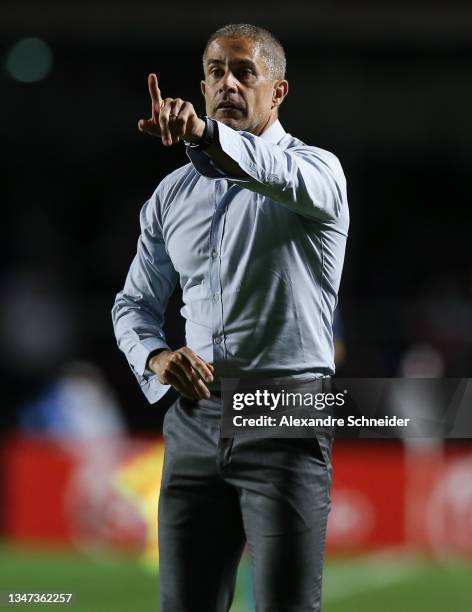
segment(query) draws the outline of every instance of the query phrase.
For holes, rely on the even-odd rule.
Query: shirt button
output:
[[[216,259],[218,256],[218,251],[215,249],[213,249],[211,253],[212,258]]]
[[[218,302],[220,298],[220,294],[221,293],[217,292],[213,295],[213,298],[214,302]]]
[[[222,337],[220,336],[215,336],[213,340],[214,344],[218,345],[221,344],[222,340]]]

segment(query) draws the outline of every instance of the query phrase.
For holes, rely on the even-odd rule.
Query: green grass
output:
[[[326,565],[324,585],[324,612],[472,612],[472,564],[457,560],[446,564],[411,556],[395,556],[377,555],[345,559],[331,560]],[[36,551],[3,546],[0,550],[0,591],[43,592],[75,592],[77,603],[70,609],[76,612],[158,612],[158,577],[131,560],[116,555],[91,558],[71,553],[55,551]],[[254,609],[250,603],[250,573],[247,558],[241,565],[238,581],[237,596],[231,612],[250,612]],[[64,610],[65,606],[23,606],[18,607],[42,610]],[[13,606],[0,606],[6,610]]]
[[[2,548],[0,555],[0,591],[35,592],[74,592],[76,604],[69,607],[61,605],[20,606],[43,611],[69,609],[74,612],[106,612],[110,611],[125,612],[157,611],[157,578],[131,560],[117,556],[101,556],[93,559],[69,553],[40,550],[35,551],[7,548]],[[8,605],[5,609],[13,607]]]
[[[324,612],[472,612],[472,563],[456,560],[441,563],[428,559],[405,555],[397,556],[374,555],[370,557],[359,558],[343,561],[331,561],[327,566],[324,583]]]

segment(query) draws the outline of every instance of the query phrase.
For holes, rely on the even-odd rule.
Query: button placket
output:
[[[215,207],[210,237],[210,286],[212,314],[212,337],[214,357],[220,359],[224,359],[224,332],[222,306],[222,296],[221,292],[223,287],[221,280],[220,259],[221,253],[220,244],[222,233],[222,228],[226,212],[226,205],[224,201],[225,194],[227,190],[227,183],[224,181],[215,181]],[[226,188],[222,191],[223,183]]]

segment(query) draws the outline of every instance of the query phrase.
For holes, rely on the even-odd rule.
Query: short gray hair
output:
[[[285,78],[286,64],[286,59],[284,50],[281,44],[275,36],[267,30],[261,27],[248,24],[230,24],[220,28],[213,33],[207,41],[203,55],[203,66],[205,69],[205,62],[209,46],[215,40],[219,38],[242,38],[250,40],[257,44],[259,48],[267,68],[267,75],[269,79],[277,80]]]

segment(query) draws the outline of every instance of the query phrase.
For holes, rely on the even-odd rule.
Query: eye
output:
[[[239,76],[244,79],[251,77],[254,75],[254,71],[250,68],[246,67],[248,68],[242,68],[239,72]]]
[[[210,70],[210,75],[211,75],[217,78],[223,74],[223,72],[221,68],[214,68]]]

